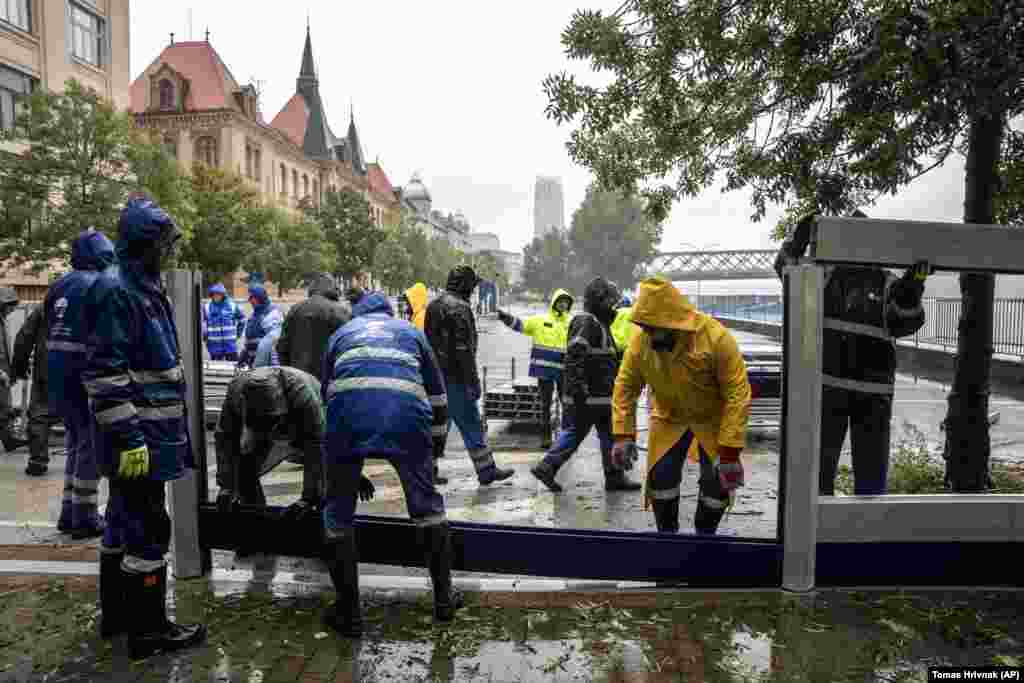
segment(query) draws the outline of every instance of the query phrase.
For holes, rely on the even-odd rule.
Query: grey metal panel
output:
[[[194,455],[198,453],[198,440],[205,439],[203,411],[199,410],[198,391],[192,378],[196,376],[197,365],[201,362],[201,350],[197,345],[194,329],[198,322],[193,300],[194,284],[201,281],[201,274],[183,270],[175,270],[168,273],[166,281],[169,295],[174,306],[174,314],[183,368],[187,383],[186,402],[188,407],[189,425]],[[185,477],[169,484],[169,502],[172,519],[172,534],[175,576],[179,578],[191,578],[203,575],[202,553],[199,543],[198,521],[199,487],[194,470],[188,470]]]
[[[819,498],[818,541],[844,543],[898,542],[991,542],[1024,541],[1024,495],[980,495],[940,494],[919,496],[909,495],[827,497]]]
[[[819,217],[811,249],[812,258],[818,262],[874,265],[890,267],[907,267],[919,260],[928,260],[940,270],[959,271],[983,271],[1003,273],[1024,273],[1024,231],[1001,226],[827,217]]]
[[[822,372],[822,324],[823,272],[819,266],[802,265],[786,269],[788,297],[786,304],[788,320],[786,358],[786,396],[782,438],[784,443],[785,473],[783,484],[783,554],[782,585],[784,589],[799,592],[812,590],[815,584],[816,537],[818,522],[818,494]]]

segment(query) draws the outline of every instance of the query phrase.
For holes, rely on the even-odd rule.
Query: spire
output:
[[[317,77],[315,67],[312,51],[310,28],[307,22],[307,31],[299,76],[299,80],[308,79],[315,82]]]

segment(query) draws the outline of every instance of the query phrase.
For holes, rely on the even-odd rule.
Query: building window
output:
[[[0,19],[14,26],[27,32],[31,30],[31,26],[29,10],[30,0],[0,0]]]
[[[261,150],[254,147],[252,157],[253,155],[253,179],[258,180],[262,178],[261,165]]]
[[[161,79],[158,86],[159,96],[159,110],[168,111],[176,109],[174,86],[172,82],[168,79]]]
[[[195,159],[211,167],[215,167],[219,165],[218,154],[218,148],[216,139],[211,136],[205,136],[198,138],[195,144]]]
[[[299,192],[299,177],[296,169],[292,169],[292,189],[294,197],[298,198]]]
[[[20,98],[31,93],[33,89],[34,79],[17,71],[0,66],[0,128],[7,130],[13,129],[18,111],[18,103]],[[1,4],[5,0],[0,0]]]
[[[315,205],[319,205],[319,187],[318,182],[315,178],[313,181],[313,201]]]
[[[252,179],[253,177],[253,151],[250,145],[246,144],[245,151],[245,177]]]
[[[304,174],[303,177],[303,198],[309,197],[309,180],[308,176]]]
[[[105,20],[76,3],[70,3],[70,38],[72,53],[74,57],[94,66],[102,66],[105,61]]]
[[[280,191],[283,198],[287,196],[287,172],[284,164],[280,164],[281,183],[281,187]]]
[[[176,136],[168,135],[163,137],[163,145],[166,152],[171,158],[177,158],[177,141]]]

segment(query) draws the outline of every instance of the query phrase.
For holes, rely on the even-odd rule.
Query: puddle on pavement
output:
[[[338,638],[322,626],[319,616],[334,594],[308,590],[254,589],[242,584],[215,587],[204,581],[176,585],[172,613],[181,621],[204,620],[211,634],[205,646],[174,656],[159,656],[137,665],[126,660],[118,647],[95,638],[95,594],[89,582],[54,580],[34,588],[0,592],[0,681],[293,681],[307,679],[370,681],[661,681],[807,681],[924,680],[927,665],[1020,664],[1024,658],[1024,593],[826,593],[800,600],[775,593],[699,593],[659,592],[610,595],[560,594],[480,594],[449,628],[433,625],[429,596],[395,592],[365,596],[366,637],[358,644]]]

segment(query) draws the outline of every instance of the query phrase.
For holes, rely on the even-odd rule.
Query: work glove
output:
[[[358,490],[359,499],[364,502],[367,502],[373,499],[375,494],[375,488],[371,480],[370,480],[365,476],[361,474]]]
[[[499,309],[497,312],[498,319],[507,326],[511,327],[514,323],[514,317],[510,314],[506,312]]]
[[[926,260],[922,260],[917,262],[909,269],[904,273],[904,278],[916,283],[923,284],[932,272],[932,268],[930,262]]]
[[[718,463],[717,467],[720,485],[723,491],[732,491],[745,485],[744,477],[745,473],[740,457],[741,449],[724,446],[720,446]]]
[[[118,474],[119,478],[130,479],[144,477],[148,476],[150,469],[150,460],[148,448],[145,444],[136,448],[120,452]]]
[[[286,508],[283,514],[285,520],[296,522],[301,520],[309,516],[314,516],[317,512],[317,505],[313,502],[304,499],[300,499]]]
[[[230,490],[221,490],[218,495],[216,502],[219,513],[226,514],[232,512],[239,502],[234,492]]]
[[[639,458],[639,451],[634,440],[630,438],[617,440],[613,446],[611,459],[613,464],[617,469],[625,471],[633,469],[634,464]]]

